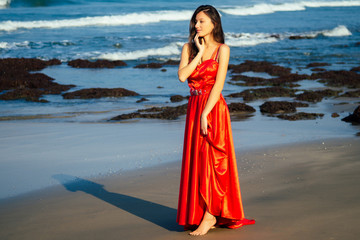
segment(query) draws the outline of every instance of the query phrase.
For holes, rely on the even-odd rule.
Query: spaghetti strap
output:
[[[219,45],[215,50],[212,56],[212,60],[213,59],[216,61],[217,61],[220,47],[222,47],[220,46],[224,44],[219,44]],[[216,55],[214,59],[213,56],[214,58],[215,53],[216,53]]]

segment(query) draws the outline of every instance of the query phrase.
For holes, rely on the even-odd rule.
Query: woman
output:
[[[216,225],[236,228],[249,224],[253,224],[255,220],[248,220],[244,218],[234,149],[233,144],[229,112],[225,100],[221,94],[226,76],[230,53],[229,47],[224,44],[224,34],[222,29],[220,15],[214,7],[207,5],[202,5],[195,10],[190,22],[190,29],[189,42],[183,46],[178,72],[179,80],[184,83],[187,78],[191,94],[188,105],[184,140],[183,157],[178,208],[177,221],[180,225],[184,225],[186,229],[196,229],[189,235],[203,235]]]

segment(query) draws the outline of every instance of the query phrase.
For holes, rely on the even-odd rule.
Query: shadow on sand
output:
[[[119,208],[132,214],[155,224],[161,227],[170,231],[183,231],[183,228],[176,223],[176,218],[177,210],[169,207],[145,200],[125,195],[119,193],[115,193],[105,190],[103,185],[84,179],[75,177],[70,175],[62,174],[58,174],[53,176],[53,178],[60,182],[67,190],[72,192],[81,191],[91,195],[101,200]]]

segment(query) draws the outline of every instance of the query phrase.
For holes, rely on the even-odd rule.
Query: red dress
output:
[[[179,199],[177,217],[177,221],[180,225],[184,225],[186,230],[200,224],[206,209],[213,215],[217,217],[217,224],[231,228],[236,228],[246,225],[255,223],[254,220],[245,219],[243,210],[234,148],[233,143],[229,111],[226,103],[222,95],[211,111],[208,116],[208,134],[205,136],[201,134],[200,122],[200,118],[212,88],[216,80],[216,76],[218,67],[217,57],[220,44],[210,59],[203,62],[195,69],[188,79],[188,83],[191,95],[188,102],[185,131],[184,140],[182,166]]]

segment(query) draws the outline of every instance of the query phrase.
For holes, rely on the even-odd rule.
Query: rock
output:
[[[277,116],[277,117],[281,119],[293,121],[300,120],[313,120],[320,117],[321,118],[325,115],[321,113],[310,113],[300,112],[291,115],[287,114],[281,114]]]
[[[171,102],[180,102],[184,100],[185,99],[187,98],[180,95],[173,95],[175,96],[171,96],[170,99]]]
[[[229,65],[229,69],[234,73],[240,73],[252,71],[255,72],[265,72],[273,76],[282,76],[291,74],[291,69],[275,65],[272,63],[265,61],[254,61],[246,60],[245,62],[238,65]]]
[[[145,98],[141,98],[141,99],[136,101],[136,103],[144,102],[145,101],[149,101],[149,100]]]
[[[171,60],[171,59],[163,63],[163,65],[179,65],[180,61]]]
[[[158,90],[159,89],[165,88],[162,86],[157,86]]]
[[[229,112],[234,113],[251,113],[256,111],[253,107],[248,105],[244,103],[229,103],[228,106]]]
[[[283,113],[287,113],[296,112],[296,107],[308,107],[309,105],[304,103],[298,102],[277,101],[276,101],[268,101],[266,102],[260,106],[260,111],[263,113],[269,113],[274,114]]]
[[[254,83],[255,87],[257,85],[261,85],[262,83],[267,81],[269,79],[258,77],[252,77],[244,75],[238,74],[234,75],[232,75],[231,80],[234,81],[242,81],[247,82],[251,83],[249,84]],[[258,84],[259,83],[261,84]]]
[[[338,87],[342,87],[346,86],[350,88],[360,88],[360,74],[354,71],[347,71],[342,70],[338,71],[329,71],[314,73],[311,74],[311,79],[321,79],[320,83],[321,82],[325,82],[327,86]]]
[[[177,119],[180,115],[185,115],[187,110],[187,104],[186,104],[174,107],[154,107],[152,108],[139,110],[136,112],[131,113],[127,114],[122,114],[117,116],[110,119],[110,121],[114,121],[125,120],[135,118],[149,118],[162,119],[173,120]]]
[[[316,37],[309,36],[305,36],[295,35],[294,36],[290,36],[289,39],[292,40],[309,39],[312,39]]]
[[[160,63],[148,63],[146,64],[140,64],[134,67],[135,68],[154,68],[152,69],[160,68],[164,65]]]
[[[310,63],[305,67],[309,68],[314,67],[329,66],[331,65],[331,64],[323,62],[312,62],[314,63]]]
[[[113,68],[119,66],[125,66],[128,65],[124,62],[119,60],[117,61],[102,60],[98,60],[94,62],[88,60],[80,59],[75,59],[77,60],[72,60],[68,62],[68,65],[75,68]]]
[[[165,61],[167,62],[159,63],[152,63],[140,64],[134,67],[135,68],[152,68],[154,69],[161,68],[166,65],[179,65],[180,61],[170,60]],[[165,69],[161,69],[161,71],[165,72],[167,70]]]
[[[45,103],[49,101],[42,99],[40,99],[45,92],[44,90],[36,89],[24,88],[20,88],[18,89],[11,90],[5,93],[0,95],[0,99],[3,100],[14,100],[23,99],[27,101],[37,102],[41,102]]]
[[[347,122],[350,122],[354,124],[360,124],[360,104],[354,111],[353,113],[346,117],[340,120]]]
[[[163,72],[166,72],[168,70],[164,68],[160,70]]]
[[[350,70],[351,71],[355,71],[360,72],[360,65],[359,67],[355,67]]]
[[[228,95],[227,97],[243,97],[244,101],[250,101],[262,98],[281,97],[294,97],[295,95],[296,90],[284,88],[282,87],[268,87],[268,88],[248,89],[241,92]]]
[[[356,90],[354,91],[350,91],[346,92],[343,94],[338,97],[344,97],[355,98],[360,97],[360,90]]]
[[[64,99],[89,99],[107,97],[118,97],[131,96],[135,96],[139,95],[138,93],[122,88],[115,88],[111,89],[107,88],[91,88],[89,89],[84,89],[72,92],[69,92],[62,95]]]
[[[10,73],[20,73],[32,71],[38,71],[52,65],[60,65],[61,61],[57,59],[52,59],[48,61],[32,58],[3,58],[5,59],[0,59],[0,76],[3,75],[7,75]]]
[[[301,75],[297,74],[288,74],[290,75],[285,75],[275,78],[269,78],[269,79],[257,77],[250,77],[243,75],[233,75],[231,80],[234,81],[243,81],[246,83],[232,83],[233,85],[248,86],[271,86],[294,87],[299,85],[292,82],[296,82],[302,80],[307,79],[311,76],[305,74]]]
[[[59,94],[64,91],[66,91],[75,86],[76,85],[63,85],[53,82],[54,79],[42,73],[29,73],[29,71],[38,71],[48,66],[53,65],[61,64],[60,60],[54,59],[47,61],[36,59],[28,59],[22,58],[18,59],[14,58],[8,58],[6,59],[0,59],[0,90],[4,90],[17,89],[17,91],[11,91],[1,98],[4,99],[19,99],[23,98],[29,101],[43,102],[46,100],[39,100],[42,94]],[[38,92],[34,89],[40,90]]]
[[[296,97],[296,99],[301,101],[316,102],[321,102],[324,97],[337,96],[342,91],[337,91],[329,89],[324,89],[326,90],[310,91],[304,91],[304,93],[298,94]]]
[[[341,116],[337,113],[332,113],[331,117],[334,118]]]
[[[316,72],[322,72],[327,70],[323,68],[314,68],[310,70]]]

